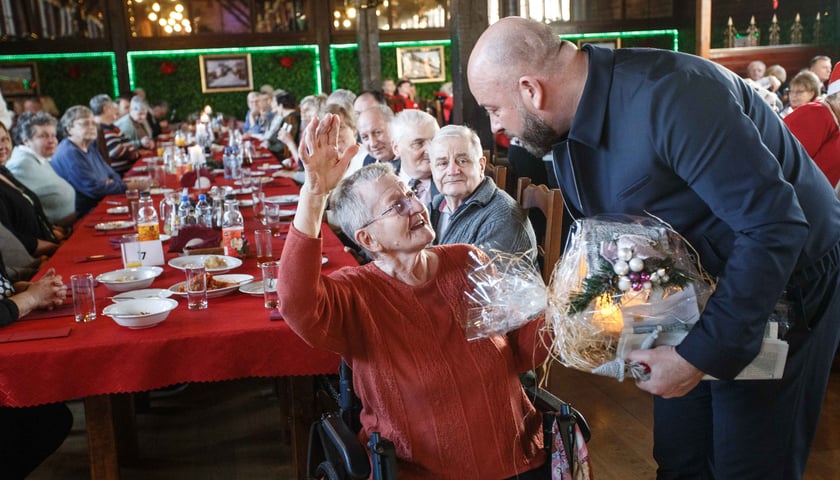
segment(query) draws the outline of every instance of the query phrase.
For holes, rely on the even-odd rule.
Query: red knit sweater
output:
[[[784,121],[812,158],[834,188],[840,180],[840,129],[836,118],[828,105],[822,102],[812,102],[796,108],[790,115],[785,117]]]
[[[462,326],[470,306],[463,292],[470,288],[466,276],[470,261],[467,253],[475,249],[467,245],[445,245],[431,248],[440,258],[437,276],[426,284],[413,288],[387,275],[371,263],[361,267],[341,269],[327,277],[320,275],[321,240],[308,237],[291,227],[283,252],[280,278],[296,279],[278,286],[282,315],[294,331],[310,344],[340,353],[354,370],[354,387],[363,404],[361,437],[365,439],[375,430],[396,444],[400,479],[501,479],[535,468],[544,462],[539,417],[524,394],[517,375],[541,362],[547,354],[537,336],[539,321],[507,335],[468,343]]]

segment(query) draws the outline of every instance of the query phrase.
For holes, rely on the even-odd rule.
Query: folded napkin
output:
[[[194,187],[196,183],[196,178],[198,174],[202,179],[206,179],[207,184],[205,188],[209,188],[209,184],[213,182],[209,169],[205,168],[201,168],[198,172],[194,170],[191,170],[183,174],[180,180],[181,187],[190,188]],[[206,180],[201,180],[203,184]]]
[[[74,316],[74,308],[72,303],[66,303],[51,310],[34,310],[27,315],[21,318],[21,320],[32,320],[52,318],[68,316]]]
[[[214,229],[198,225],[187,225],[180,228],[177,236],[173,237],[169,243],[169,252],[179,252],[183,251],[188,242],[194,239],[201,239],[201,244],[191,244],[190,247],[196,249],[218,247],[221,242],[221,233]]]
[[[0,334],[0,343],[23,341],[41,339],[63,337],[69,336],[71,329],[70,327],[59,327],[61,328],[49,329],[45,329],[33,331],[11,333],[7,334]]]

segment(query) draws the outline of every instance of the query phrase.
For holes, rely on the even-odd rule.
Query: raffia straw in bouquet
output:
[[[653,332],[647,343],[653,343],[659,331],[676,329],[687,332],[696,320],[713,288],[708,280],[701,275],[685,241],[666,225],[652,219],[621,216],[617,217],[601,217],[579,220],[561,261],[557,264],[548,292],[548,313],[545,319],[556,335],[551,352],[563,365],[585,371],[623,378],[623,362],[621,358],[615,367],[619,345],[638,332]]]

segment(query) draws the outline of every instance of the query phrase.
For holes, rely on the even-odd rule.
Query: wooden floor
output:
[[[138,465],[122,466],[121,475],[125,480],[186,479],[292,479],[281,402],[275,394],[273,382],[264,378],[212,384],[191,384],[183,392],[167,397],[153,399],[151,412],[138,414],[140,457]],[[656,465],[652,458],[652,402],[650,396],[636,389],[632,382],[619,383],[614,380],[556,367],[550,375],[550,389],[582,410],[591,424],[594,436],[589,445],[597,480],[654,479]],[[821,421],[806,473],[807,480],[835,480],[840,478],[840,373],[833,372]],[[80,402],[70,402],[75,418],[73,431],[62,447],[33,473],[31,480],[79,480],[89,478],[86,435],[84,429],[84,414]]]

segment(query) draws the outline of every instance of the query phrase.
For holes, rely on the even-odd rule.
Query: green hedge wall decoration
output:
[[[361,90],[358,53],[358,48],[333,49],[334,69],[336,81],[336,88],[345,88],[355,92]],[[380,45],[380,57],[382,78],[398,79],[397,70],[397,58],[396,54],[397,46],[386,46]],[[439,91],[440,87],[444,82],[431,82],[429,83],[416,83],[417,97],[421,99],[432,99],[435,92]],[[451,81],[450,47],[445,45],[445,59],[446,81]]]
[[[71,58],[41,59],[33,60],[37,67],[41,95],[52,97],[61,114],[68,108],[75,105],[88,105],[91,98],[97,94],[106,93],[113,96],[113,83],[112,64],[109,58],[105,57],[97,58]]]
[[[176,120],[184,120],[192,113],[198,112],[206,105],[210,105],[215,111],[243,119],[247,111],[247,91],[210,93],[205,94],[201,92],[201,81],[198,52],[132,57],[134,72],[133,82],[135,86],[144,88],[150,101],[165,99],[170,103],[170,111],[174,110]],[[299,100],[304,96],[316,93],[317,85],[314,75],[316,58],[313,50],[291,49],[287,50],[279,49],[275,51],[260,51],[251,53],[253,85],[255,90],[266,84],[289,91]],[[176,64],[175,72],[170,75],[161,74],[161,64],[166,61]],[[290,68],[282,67],[280,60],[284,57],[289,57],[294,61]]]

